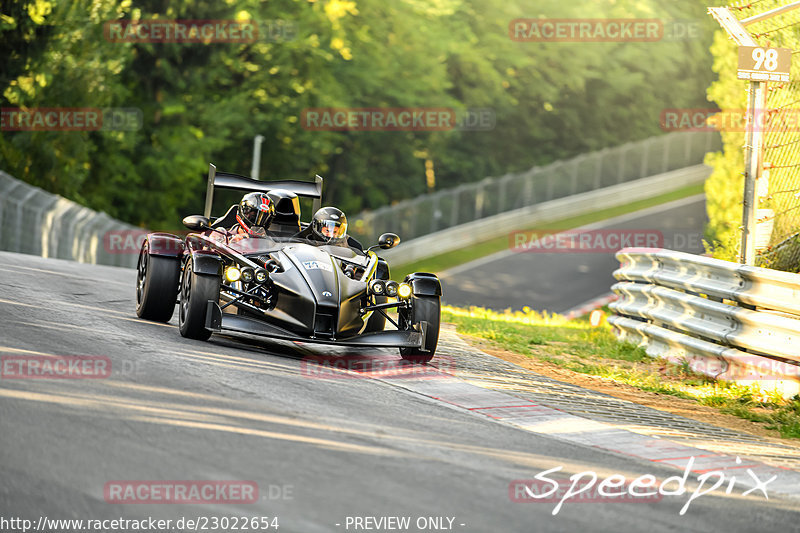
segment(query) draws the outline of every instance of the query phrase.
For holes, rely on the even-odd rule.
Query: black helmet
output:
[[[251,233],[263,234],[275,215],[275,206],[267,194],[263,193],[253,192],[245,195],[240,202],[238,208],[236,218],[241,228]]]
[[[317,236],[326,242],[331,243],[340,241],[346,238],[347,226],[347,220],[345,215],[340,209],[333,207],[323,207],[315,213],[311,222],[311,229]]]

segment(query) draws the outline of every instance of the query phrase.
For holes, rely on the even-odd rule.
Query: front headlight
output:
[[[381,295],[385,293],[386,289],[386,283],[382,280],[374,279],[369,284],[369,290],[371,294],[377,295]]]
[[[226,268],[224,272],[225,279],[229,282],[235,282],[241,279],[241,270],[237,266],[233,265]]]
[[[407,299],[411,296],[412,292],[412,288],[410,284],[406,283],[400,283],[397,290],[397,294],[398,298],[403,299]]]
[[[388,297],[397,297],[398,293],[399,284],[394,281],[387,281],[385,292]]]

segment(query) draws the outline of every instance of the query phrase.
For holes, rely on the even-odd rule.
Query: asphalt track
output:
[[[458,306],[477,306],[500,310],[508,308],[519,310],[526,306],[535,310],[563,313],[610,292],[610,287],[614,282],[612,274],[619,265],[613,250],[549,253],[530,247],[527,252],[504,251],[456,267],[440,274],[443,284],[446,303]],[[582,227],[581,230],[600,230],[599,236],[609,235],[608,230],[631,230],[658,237],[659,246],[694,253],[703,253],[702,241],[703,229],[707,221],[704,195],[697,195]]]
[[[679,515],[687,496],[665,496],[661,501],[566,503],[554,517],[554,503],[514,503],[509,496],[509,483],[561,465],[563,476],[592,470],[602,477],[620,473],[630,479],[648,473],[662,480],[680,472],[647,460],[528,431],[438,399],[436,379],[426,382],[431,394],[422,394],[402,380],[349,371],[337,377],[315,371],[315,361],[340,359],[390,365],[399,357],[391,350],[343,350],[322,346],[250,341],[214,336],[209,343],[181,339],[173,321],[166,326],[137,319],[133,310],[134,271],[0,252],[0,352],[0,356],[96,356],[110,359],[112,374],[104,379],[7,379],[0,380],[0,518],[98,519],[155,517],[169,519],[221,516],[278,517],[280,530],[303,533],[343,531],[424,531],[449,529],[354,528],[348,517],[421,517],[452,517],[452,530],[468,532],[598,531],[621,532],[701,531],[706,532],[798,531],[798,500],[770,494],[770,498],[718,490],[695,500],[685,515]],[[144,480],[250,480],[258,486],[256,503],[109,504],[103,490],[109,482]],[[437,357],[447,360],[447,348]]]

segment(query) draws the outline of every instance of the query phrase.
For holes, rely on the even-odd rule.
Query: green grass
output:
[[[537,312],[529,310],[500,312],[474,307],[467,309],[444,306],[442,313],[442,320],[455,324],[458,332],[485,340],[493,347],[516,353],[538,361],[544,361],[575,372],[605,378],[647,391],[689,399],[732,415],[762,424],[768,429],[776,430],[785,438],[800,439],[800,396],[787,401],[774,391],[764,391],[755,387],[715,381],[690,371],[688,364],[677,365],[649,357],[642,348],[618,341],[606,323],[593,328],[587,318],[568,320],[563,316]]]
[[[392,278],[401,280],[408,274],[414,272],[428,272],[437,273],[464,263],[507,249],[509,244],[507,236],[502,236],[465,248],[433,256],[411,263],[392,266]],[[667,193],[621,206],[601,210],[587,214],[563,219],[531,227],[517,229],[522,231],[531,230],[546,231],[571,229],[661,204],[699,194],[703,192],[703,184],[689,186]]]

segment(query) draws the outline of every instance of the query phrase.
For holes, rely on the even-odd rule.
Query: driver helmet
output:
[[[237,210],[236,219],[241,229],[252,235],[264,236],[270,223],[275,216],[275,207],[268,195],[264,193],[256,192],[252,192],[244,195],[240,202]]]
[[[315,235],[327,243],[337,243],[342,241],[346,238],[347,226],[347,220],[344,212],[337,208],[333,207],[324,207],[316,211],[311,222],[311,229]]]

